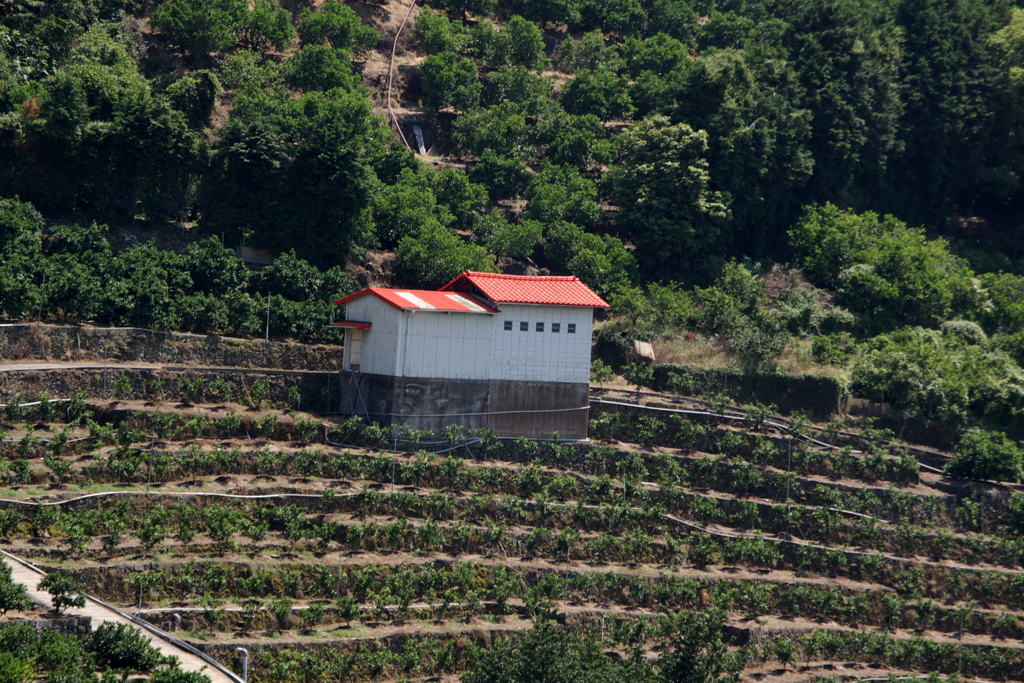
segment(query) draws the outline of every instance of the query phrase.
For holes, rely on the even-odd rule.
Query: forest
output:
[[[3,0],[0,9],[0,314],[10,320],[78,321],[208,333],[329,341],[333,299],[371,283],[436,288],[466,269],[577,275],[613,304],[596,332],[599,360],[623,371],[620,349],[634,338],[655,341],[665,359],[762,371],[841,374],[855,396],[890,403],[898,415],[947,424],[960,434],[976,427],[1021,435],[1024,403],[1024,255],[1021,245],[1024,158],[1017,135],[1024,111],[1024,11],[1003,0],[781,0],[773,3],[736,0],[435,0],[431,5],[295,0]],[[273,266],[253,273],[233,255],[239,243],[279,253]],[[126,226],[179,235],[176,246],[114,238]],[[412,125],[425,128],[430,150],[418,155]]]

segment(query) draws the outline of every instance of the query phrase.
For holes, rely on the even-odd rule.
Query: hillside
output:
[[[94,597],[143,614],[239,672],[238,646],[251,652],[253,683],[363,680],[777,682],[895,678],[1022,680],[1024,625],[1024,270],[1020,135],[1024,10],[1002,0],[436,0],[429,6],[403,0],[0,0],[0,319],[13,324],[0,339],[0,412],[6,499],[0,502],[0,535],[10,553],[72,576]],[[331,414],[340,335],[325,326],[343,314],[331,302],[368,285],[437,288],[465,270],[576,275],[611,304],[597,315],[593,343],[591,445],[495,440],[489,432],[401,433]],[[53,640],[0,624],[0,677],[94,682],[106,665],[90,639]],[[140,644],[136,664],[111,668],[162,683],[203,683],[202,676],[154,661]],[[0,575],[0,610],[12,621],[41,618]],[[272,251],[274,264],[251,270],[234,255],[240,245]],[[850,396],[880,419],[851,419],[840,412]],[[650,342],[658,361],[638,359],[634,342]]]

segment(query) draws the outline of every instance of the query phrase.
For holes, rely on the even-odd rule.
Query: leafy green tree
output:
[[[487,17],[491,16],[494,12],[498,0],[433,0],[434,6],[442,10],[460,12],[464,20],[470,13],[478,16]]]
[[[36,276],[41,259],[42,242],[40,234],[45,224],[41,214],[29,203],[15,199],[0,199],[0,254],[3,254],[4,267],[0,269],[0,311],[10,318],[22,318],[27,316],[34,305],[38,303],[41,278],[37,281]]]
[[[684,124],[671,125],[666,117],[655,116],[637,123],[622,136],[621,166],[609,172],[608,181],[612,194],[620,208],[619,222],[634,235],[641,264],[648,275],[665,274],[675,279],[710,280],[720,267],[722,248],[721,222],[727,215],[725,198],[709,189],[710,177],[706,160],[707,134]]]
[[[548,63],[545,53],[543,37],[539,28],[533,23],[515,14],[500,31],[495,31],[490,23],[481,23],[474,32],[473,41],[481,55],[484,65],[491,68],[498,68],[502,66],[521,66],[527,69],[536,70],[543,69]]]
[[[84,607],[86,603],[82,585],[71,576],[58,572],[50,572],[38,584],[39,588],[51,594],[51,601],[55,611],[59,612],[67,607]]]
[[[392,248],[404,237],[413,233],[426,222],[437,223],[446,227],[454,218],[444,206],[439,206],[432,188],[432,179],[428,171],[421,168],[417,171],[406,169],[402,171],[396,183],[392,185],[380,185],[374,194],[370,208],[377,239],[385,248]]]
[[[809,207],[803,218],[790,232],[791,246],[815,284],[839,290],[838,302],[863,316],[861,323],[874,330],[891,328],[900,323],[924,325],[932,325],[952,317],[972,317],[983,305],[983,295],[963,261],[952,254],[944,240],[927,240],[923,230],[911,228],[892,216],[881,217],[871,212],[858,214],[827,204],[820,207]]]
[[[312,45],[301,48],[293,53],[284,66],[284,72],[288,83],[303,90],[318,90],[323,91],[339,88],[353,91],[360,83],[359,77],[355,74],[350,61],[344,58],[343,53],[327,45]]]
[[[163,92],[176,109],[184,114],[190,126],[197,129],[203,128],[209,121],[218,96],[224,91],[217,75],[207,70],[196,70],[184,76],[173,83]]]
[[[944,468],[944,473],[948,476],[960,478],[986,479],[999,481],[1018,482],[1024,481],[1024,454],[1019,445],[1000,432],[991,432],[978,429],[970,429],[963,435],[956,447],[953,458]]]
[[[594,115],[602,120],[619,119],[630,119],[635,109],[629,95],[628,80],[603,67],[595,71],[583,69],[576,72],[576,76],[563,87],[562,105],[569,113],[577,115]]]
[[[528,124],[526,113],[517,102],[504,102],[499,104],[468,113],[457,120],[453,127],[453,141],[460,150],[468,150],[482,158],[488,153],[515,158],[530,158],[536,153],[536,131]]]
[[[574,116],[564,115],[555,117],[548,121],[544,129],[543,138],[547,143],[545,158],[554,164],[569,165],[585,171],[595,161],[608,161],[611,157],[611,144],[607,139],[607,134],[601,120],[595,115]]]
[[[165,658],[151,645],[148,639],[139,628],[128,624],[107,622],[97,628],[88,641],[86,647],[94,655],[97,665],[104,669],[109,668],[122,671],[141,672],[152,671],[165,662]]]
[[[893,17],[882,5],[868,6],[836,0],[825,0],[821,2],[798,2],[786,18],[789,24],[783,43],[804,92],[803,106],[812,112],[811,133],[814,173],[808,181],[804,196],[811,201],[832,201],[844,206],[859,206],[879,196],[878,178],[885,176],[891,156],[899,150],[898,122],[903,110],[897,79],[901,58],[900,33],[893,24]]]
[[[597,190],[594,182],[581,176],[578,170],[570,166],[547,165],[532,178],[525,194],[528,203],[524,213],[526,217],[547,224],[564,221],[587,227],[593,227],[601,219],[602,209],[596,200]]]
[[[518,14],[531,21],[545,24],[558,23],[566,23],[573,25],[580,21],[580,0],[513,0],[512,9]]]
[[[417,16],[413,31],[413,36],[422,43],[428,54],[435,54],[447,52],[461,54],[467,49],[471,39],[470,33],[461,23],[453,23],[443,14],[432,10],[428,7],[424,7]]]
[[[625,248],[620,239],[607,235],[600,236],[586,232],[578,225],[564,222],[548,226],[546,230],[547,242],[544,249],[545,256],[556,269],[569,272],[581,279],[600,295],[607,296],[615,291],[632,285],[637,280],[637,265],[632,253]]]
[[[253,8],[247,12],[241,22],[239,29],[243,44],[250,49],[263,50],[269,45],[280,51],[286,49],[292,42],[296,35],[296,30],[292,22],[291,13],[286,9],[280,6],[276,0],[255,0]]]
[[[280,251],[292,249],[317,263],[335,264],[343,261],[369,199],[371,184],[370,153],[388,133],[382,122],[372,116],[372,106],[363,95],[335,89],[327,93],[311,91],[296,99],[284,93],[272,94],[246,89],[236,97],[231,119],[221,131],[201,201],[206,219],[213,225],[241,228],[250,243]]]
[[[476,65],[471,59],[449,52],[443,52],[428,56],[421,64],[419,69],[423,82],[426,104],[436,110],[448,107],[461,111],[468,111],[478,106],[483,85],[479,82]]]
[[[646,15],[640,0],[580,0],[580,25],[584,30],[597,28],[624,36],[632,35],[641,31],[646,20]]]
[[[609,40],[599,29],[584,34],[578,43],[569,35],[559,46],[558,65],[560,70],[569,73],[582,69],[593,71],[604,69],[617,73],[623,70],[624,64],[620,51],[617,45]]]
[[[32,604],[31,600],[27,597],[24,585],[13,582],[12,577],[12,567],[6,563],[0,566],[0,615],[4,615],[11,610],[27,610],[31,608]]]
[[[327,44],[336,49],[357,54],[362,54],[373,48],[380,41],[380,36],[374,28],[364,24],[352,9],[343,3],[331,0],[319,6],[317,10],[308,7],[304,8],[298,22],[298,33],[303,46],[312,45]]]
[[[446,207],[453,217],[456,225],[470,228],[476,216],[487,203],[487,189],[481,185],[471,182],[468,175],[463,169],[444,169],[434,177],[432,183],[433,190],[438,204]]]
[[[491,198],[495,200],[515,197],[520,194],[529,176],[529,169],[521,158],[503,156],[494,150],[487,150],[480,157],[479,161],[470,168],[469,175],[472,181],[486,187]]]
[[[997,59],[989,36],[1006,21],[1006,5],[994,1],[970,2],[963,0],[903,0],[896,4],[895,22],[903,29],[901,83],[905,89],[903,114],[900,121],[900,136],[903,148],[892,164],[893,196],[888,203],[908,222],[938,222],[956,210],[958,202],[971,201],[976,197],[979,177],[995,177],[993,140],[1001,137],[996,128],[1001,122],[997,113],[1003,106],[996,75]]]
[[[474,234],[478,242],[482,243],[491,254],[523,259],[531,256],[538,244],[543,240],[543,226],[540,222],[527,220],[519,224],[510,223],[499,208],[495,208],[490,213],[477,216],[473,226]]]
[[[150,18],[151,24],[167,36],[170,42],[187,50],[198,63],[205,61],[210,53],[225,51],[236,43],[235,33],[245,17],[247,6],[243,0],[168,0],[157,7]]]
[[[525,67],[517,65],[513,66],[505,66],[487,75],[484,90],[484,104],[496,105],[506,102],[515,102],[529,115],[538,115],[552,110],[558,105],[554,104],[552,79],[532,73]]]
[[[730,218],[724,227],[725,235],[741,246],[740,253],[756,256],[784,252],[785,232],[797,219],[800,208],[799,197],[815,169],[811,146],[812,112],[800,107],[801,88],[790,66],[769,60],[762,62],[746,53],[723,49],[687,62],[686,69],[670,71],[664,79],[643,71],[633,86],[634,93],[656,80],[662,80],[663,92],[643,94],[645,108],[669,115],[673,122],[682,122],[708,133],[707,159],[711,173],[710,189],[730,198]]]
[[[489,272],[496,272],[493,257],[482,247],[468,243],[436,222],[427,222],[416,233],[402,238],[398,246],[397,254],[404,278],[408,282],[424,288],[438,287],[450,281],[466,270]]]
[[[644,40],[633,37],[627,39],[624,52],[624,58],[630,74],[635,77],[644,71],[648,71],[656,73],[667,73],[685,68],[689,61],[689,54],[686,45],[680,41],[665,33],[658,33]],[[594,68],[592,65],[583,68]]]

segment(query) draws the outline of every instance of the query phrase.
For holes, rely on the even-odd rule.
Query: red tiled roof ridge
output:
[[[464,277],[482,277],[496,279],[504,279],[530,281],[544,280],[549,281],[582,282],[579,278],[573,275],[561,276],[563,275],[546,275],[542,276],[520,275],[500,273],[495,273],[471,271],[466,271],[455,280]]]

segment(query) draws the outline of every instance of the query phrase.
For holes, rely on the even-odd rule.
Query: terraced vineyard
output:
[[[882,431],[772,420],[767,409],[753,408],[741,420],[723,407],[685,411],[664,397],[646,395],[661,408],[594,403],[591,445],[502,440],[454,427],[439,437],[408,431],[396,442],[378,426],[229,403],[214,405],[139,400],[43,402],[27,407],[14,400],[4,410],[4,452],[10,486],[0,512],[4,549],[49,570],[72,573],[90,595],[133,611],[241,672],[240,647],[250,652],[249,677],[258,683],[453,678],[488,665],[481,651],[503,652],[532,633],[557,641],[552,622],[583,637],[639,676],[657,663],[683,667],[694,682],[735,671],[742,680],[870,679],[937,674],[992,680],[1024,680],[1024,541],[1014,487],[942,478],[943,454],[900,448]]]

